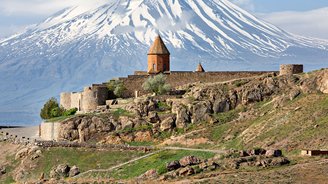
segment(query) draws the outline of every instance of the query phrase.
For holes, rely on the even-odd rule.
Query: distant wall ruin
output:
[[[280,75],[291,75],[296,74],[303,73],[303,65],[299,64],[284,64],[280,65]]]

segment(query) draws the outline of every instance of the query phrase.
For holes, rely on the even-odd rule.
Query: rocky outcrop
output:
[[[177,169],[181,167],[180,163],[177,159],[176,161],[169,162],[166,167],[168,171],[176,170]]]
[[[215,114],[229,111],[241,106],[246,106],[269,99],[274,104],[274,108],[278,108],[284,104],[289,100],[293,100],[303,93],[321,92],[328,93],[328,70],[322,70],[314,74],[283,76],[278,76],[274,73],[268,74],[250,79],[241,79],[224,83],[199,84],[188,85],[187,93],[183,95],[183,98],[174,98],[167,97],[163,99],[152,97],[138,98],[123,107],[123,108],[134,116],[127,116],[115,117],[110,113],[104,113],[101,115],[91,115],[79,116],[63,122],[61,127],[59,140],[64,140],[85,142],[93,138],[108,136],[108,133],[115,132],[119,132],[123,130],[133,132],[134,135],[125,135],[126,139],[132,140],[137,133],[142,131],[138,131],[139,127],[149,127],[150,135],[158,135],[163,132],[186,128],[190,124],[205,123],[214,124],[220,121]],[[239,113],[243,117],[243,113]]]
[[[180,165],[183,167],[194,165],[198,164],[202,161],[200,159],[194,156],[188,156],[181,158],[179,161]]]
[[[52,169],[49,174],[50,178],[54,178],[58,179],[67,177],[69,176],[70,168],[68,165],[64,164],[61,164],[57,166]]]
[[[72,177],[77,176],[80,172],[78,167],[76,166],[71,167],[66,164],[61,164],[53,168],[52,169],[49,174],[49,177],[52,178],[56,179],[60,179],[68,177]]]
[[[39,147],[37,146],[31,146],[23,148],[17,152],[15,156],[15,160],[23,159],[30,156],[32,158],[30,159],[37,158],[41,155],[41,151]]]
[[[73,168],[70,168],[69,174],[68,172],[69,177],[73,177],[78,175],[79,174],[80,174],[79,168],[76,166],[71,167]]]
[[[157,171],[154,169],[152,169],[148,171],[140,176],[139,175],[139,179],[148,179],[146,180],[151,179],[157,179],[159,175]]]
[[[167,131],[172,130],[175,126],[175,117],[169,116],[171,117],[168,117],[161,122],[160,129],[162,131]]]

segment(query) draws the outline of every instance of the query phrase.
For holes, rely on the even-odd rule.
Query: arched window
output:
[[[155,62],[154,64],[153,62],[153,70],[155,70],[156,66]]]

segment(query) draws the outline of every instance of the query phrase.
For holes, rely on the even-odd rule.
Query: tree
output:
[[[147,80],[142,86],[145,91],[147,91],[155,93],[157,95],[162,95],[168,92],[171,88],[169,84],[166,84],[166,77],[162,74],[160,74],[153,77],[148,78]]]
[[[52,97],[46,102],[41,110],[40,115],[42,119],[50,119],[52,118],[61,116],[63,112],[63,109],[59,107],[59,105],[56,99],[57,98]]]
[[[122,97],[123,97],[123,95],[126,89],[122,81],[118,80],[112,80],[108,82],[107,87],[109,90],[113,92],[115,96],[119,98]]]

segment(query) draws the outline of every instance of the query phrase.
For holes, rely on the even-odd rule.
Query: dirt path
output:
[[[219,154],[223,154],[227,152],[223,150],[219,150],[203,149],[188,148],[180,147],[162,147],[163,149],[168,150],[181,150],[192,151],[205,152],[209,152]]]

